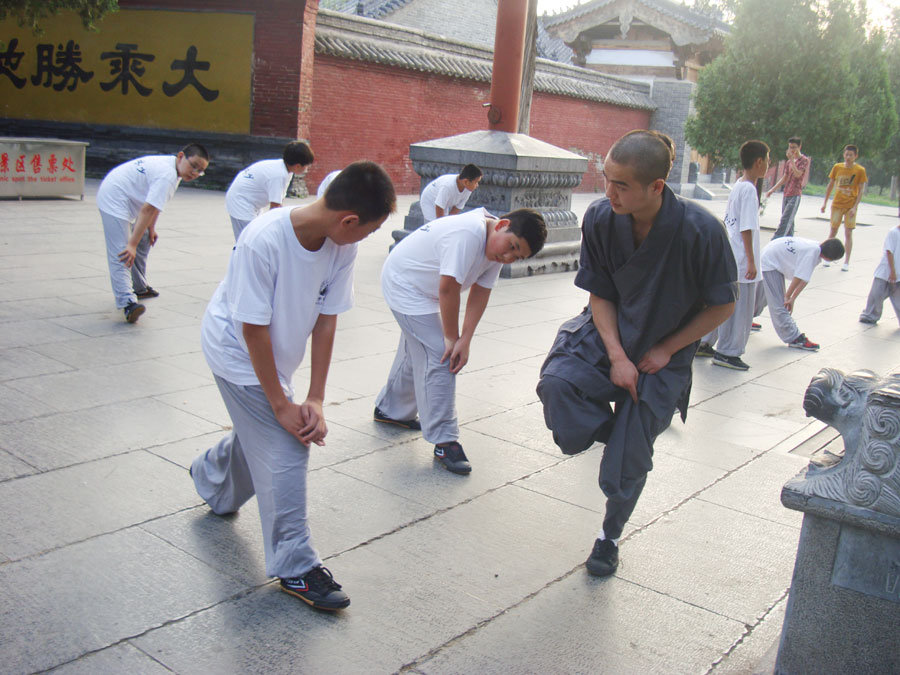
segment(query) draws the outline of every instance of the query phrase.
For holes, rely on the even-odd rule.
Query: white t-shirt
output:
[[[772,240],[762,251],[761,266],[762,272],[775,271],[780,272],[786,280],[797,278],[808,283],[815,268],[821,261],[820,245],[817,241],[796,237],[785,237]]]
[[[487,232],[486,219],[490,216],[484,209],[479,208],[465,213],[441,218],[426,224],[413,231],[398,243],[388,256],[382,269],[382,289],[386,302],[392,310],[409,315],[439,314],[439,289],[440,275],[453,276],[465,291],[475,283],[485,288],[493,288],[503,264],[488,260],[485,255]]]
[[[226,208],[229,215],[236,219],[249,221],[256,217],[271,203],[282,204],[293,176],[281,159],[259,161],[240,171],[235,177],[226,194]]]
[[[749,181],[741,180],[736,182],[729,196],[724,221],[738,269],[738,281],[742,283],[753,283],[760,280],[759,201],[755,185]],[[747,270],[747,258],[741,232],[750,230],[752,234],[752,247],[757,270],[756,278],[751,280],[745,278]]]
[[[242,233],[232,253],[226,275],[211,299],[202,322],[202,349],[212,372],[237,385],[258,385],[259,381],[254,371],[243,335],[242,324],[268,325],[279,381],[286,392],[292,395],[291,378],[304,357],[306,344],[319,314],[338,314],[351,308],[353,303],[352,271],[357,251],[357,244],[339,246],[329,239],[315,252],[306,250],[297,239],[290,220],[291,208],[273,209],[255,219]]]
[[[874,276],[885,281],[889,281],[891,270],[887,258],[886,252],[890,251],[893,257],[895,270],[900,274],[900,258],[897,257],[900,252],[900,229],[894,227],[888,233],[885,239],[883,249],[884,253],[875,271]]]
[[[102,181],[97,194],[97,205],[99,210],[119,218],[131,221],[135,220],[143,204],[147,203],[162,211],[168,201],[172,197],[180,182],[176,167],[177,157],[170,155],[155,155],[137,158],[121,164],[110,171]]]
[[[318,199],[323,197],[327,189],[330,184],[334,179],[342,170],[334,170],[325,176],[321,183],[319,185],[317,189],[316,198]]]
[[[430,222],[438,217],[434,208],[439,205],[443,210],[445,216],[449,214],[450,210],[455,207],[461,210],[464,208],[471,193],[469,189],[458,190],[456,182],[457,178],[456,174],[441,175],[429,183],[422,192],[420,199],[420,206],[426,222]]]

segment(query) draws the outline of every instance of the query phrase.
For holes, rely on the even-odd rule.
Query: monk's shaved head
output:
[[[674,144],[670,137],[657,131],[635,130],[626,134],[616,141],[606,157],[619,164],[631,167],[634,173],[634,178],[644,185],[648,185],[658,179],[666,179],[674,162],[675,155]]]

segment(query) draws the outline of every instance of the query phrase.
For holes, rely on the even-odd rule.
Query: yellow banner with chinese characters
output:
[[[131,10],[121,10],[105,17],[99,24],[99,33],[86,31],[77,16],[68,12],[44,21],[44,35],[34,36],[29,29],[19,27],[12,18],[0,23],[0,78],[0,113],[10,118],[238,133],[249,133],[253,42],[253,14]]]

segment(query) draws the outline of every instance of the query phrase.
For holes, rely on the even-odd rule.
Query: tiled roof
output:
[[[381,19],[414,0],[324,0],[320,3],[320,7],[347,14],[353,14],[374,19]]]
[[[316,53],[475,81],[491,82],[492,50],[425,34],[421,31],[345,14],[320,9],[317,22],[315,47]],[[652,110],[656,108],[649,95],[649,85],[617,78],[574,66],[538,59],[536,68],[534,87],[536,91],[602,102],[631,108]]]
[[[684,5],[666,0],[632,0],[637,4],[642,4],[687,25],[719,35],[726,35],[730,33],[730,26],[719,18],[710,13],[700,12]],[[544,25],[548,28],[577,18],[617,1],[618,0],[591,0],[557,14],[543,16]]]

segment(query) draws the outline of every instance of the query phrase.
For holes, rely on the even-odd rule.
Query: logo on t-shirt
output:
[[[243,174],[243,177],[248,179],[250,180],[254,180],[254,176],[249,170],[245,170]]]
[[[786,240],[785,249],[792,254],[796,254],[796,247],[793,239],[787,238]]]
[[[136,167],[138,172],[144,174],[146,173],[146,170],[143,165],[143,159],[138,159],[135,164]]]
[[[316,305],[320,306],[324,305],[325,301],[328,291],[328,281],[324,281],[320,289],[318,297],[316,301]]]

